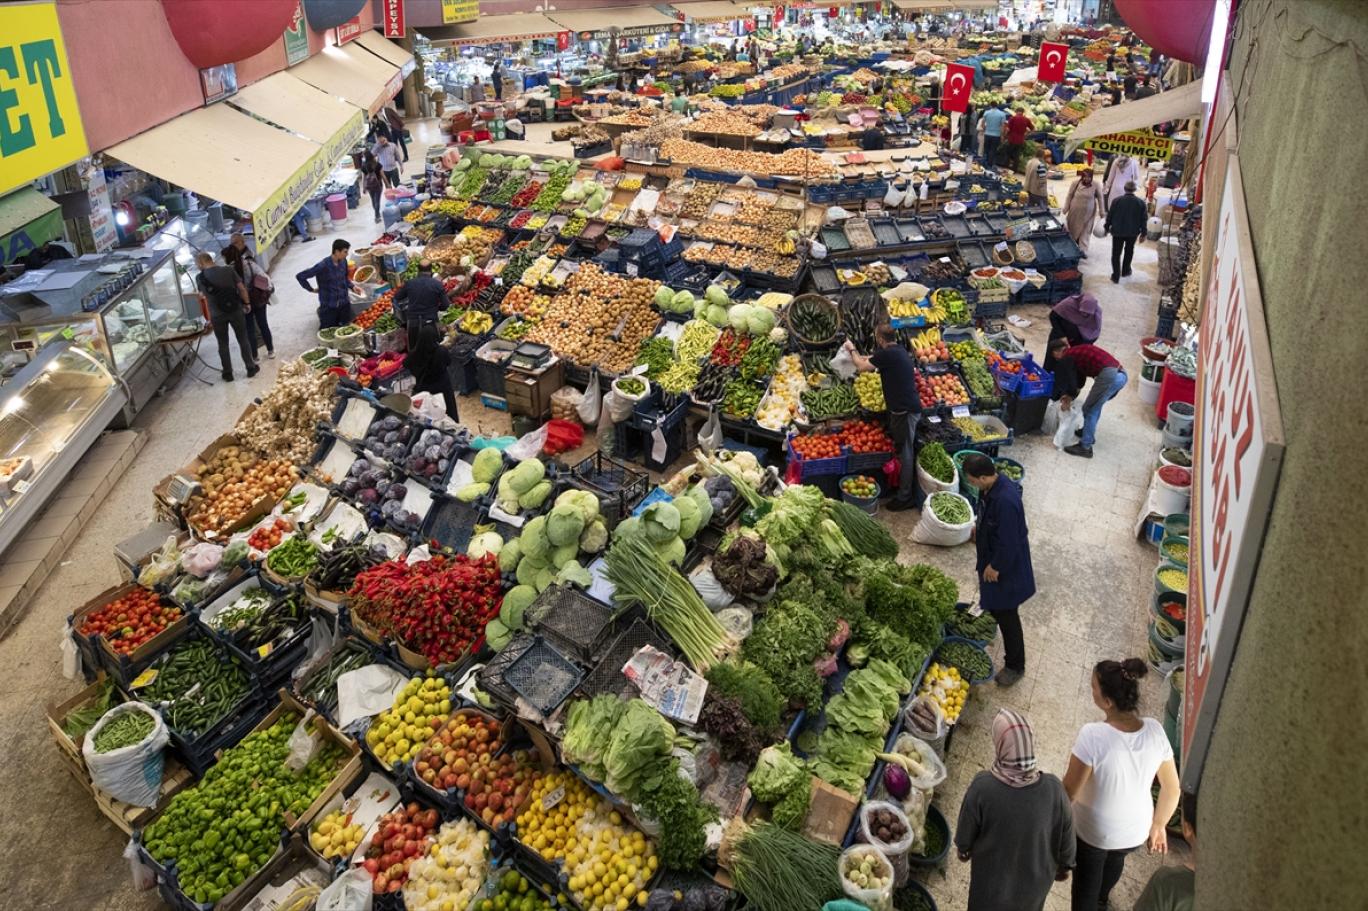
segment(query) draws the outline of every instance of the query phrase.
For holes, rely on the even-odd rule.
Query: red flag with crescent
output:
[[[967,108],[974,84],[975,68],[965,65],[952,63],[947,65],[941,108],[944,112],[964,112]]]
[[[1065,81],[1067,58],[1070,47],[1065,44],[1046,42],[1041,43],[1037,81],[1058,83]]]

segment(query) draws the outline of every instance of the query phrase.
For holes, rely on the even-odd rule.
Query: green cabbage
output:
[[[473,536],[469,543],[467,550],[467,555],[474,559],[478,559],[488,554],[499,555],[503,545],[503,538],[495,531],[486,531]]]
[[[512,631],[497,617],[488,622],[485,628],[485,634],[486,642],[493,651],[498,652],[507,646],[512,637]]]
[[[470,503],[483,496],[489,491],[491,485],[487,482],[475,481],[461,487],[456,493],[456,499],[461,502]]]
[[[587,491],[576,489],[572,489],[563,492],[556,498],[555,507],[566,505],[572,506],[580,511],[586,524],[591,522],[600,515],[600,507],[598,499],[594,494]]]
[[[718,285],[709,285],[705,292],[705,298],[711,304],[718,306],[725,307],[729,305],[730,299],[726,291]]]
[[[555,573],[550,567],[546,567],[537,571],[535,578],[535,586],[539,593],[543,591],[555,582]]]
[[[569,544],[557,547],[550,554],[549,561],[550,567],[554,569],[559,569],[566,564],[574,560],[578,554],[578,544],[577,540]]]
[[[527,608],[536,600],[537,594],[536,590],[528,585],[520,584],[510,589],[504,596],[498,618],[510,629],[519,629],[523,627],[524,614]]]
[[[519,538],[520,546],[525,557],[544,560],[551,547],[545,528],[547,519],[543,516],[538,516],[529,520],[524,526]]]
[[[563,503],[554,507],[547,516],[546,530],[548,539],[553,546],[559,547],[571,544],[576,544],[586,525],[585,517],[578,507],[569,503]]]
[[[781,744],[767,747],[761,752],[754,768],[746,779],[754,797],[764,803],[775,803],[800,786],[807,787],[811,776],[792,753],[789,743],[785,742]]]
[[[686,555],[686,547],[682,539],[678,537],[673,537],[667,542],[655,545],[655,549],[658,555],[667,562],[677,567],[682,566]]]
[[[758,337],[765,336],[775,328],[775,316],[774,312],[763,307],[752,307],[749,312],[747,318],[747,330],[750,335]]]
[[[743,333],[748,330],[748,318],[753,308],[749,305],[742,303],[732,306],[728,312],[728,318],[731,328],[737,332]]]
[[[692,539],[697,532],[700,524],[700,511],[697,503],[692,497],[686,496],[676,497],[672,502],[680,516],[679,536],[685,540]]]
[[[648,540],[655,545],[664,544],[679,534],[681,517],[678,509],[670,502],[658,501],[647,507],[641,515],[641,524]]]
[[[552,483],[548,480],[543,480],[518,497],[519,509],[532,510],[539,508],[549,496],[552,490]]]
[[[582,589],[586,589],[592,585],[592,578],[589,572],[577,561],[572,559],[564,564],[559,570],[556,577],[557,584],[563,585],[575,585]]]
[[[686,496],[694,501],[698,507],[700,512],[699,527],[707,525],[713,517],[714,509],[705,487],[701,484],[695,484],[686,491]]]
[[[631,538],[643,532],[641,519],[636,516],[631,516],[622,520],[616,527],[613,532],[613,539]]]
[[[520,462],[507,472],[506,477],[507,482],[512,491],[520,496],[528,492],[543,480],[545,475],[545,466],[538,458],[530,458]]]
[[[514,571],[522,555],[522,550],[520,540],[515,538],[504,542],[502,549],[498,552],[500,571],[505,573]]]
[[[708,304],[706,311],[706,320],[717,328],[725,328],[729,326],[728,313],[726,307],[713,304]]]
[[[608,532],[606,524],[601,517],[596,517],[585,529],[580,538],[579,546],[581,550],[587,553],[599,553],[608,543]]]
[[[525,556],[518,564],[515,574],[516,581],[520,585],[531,586],[535,585],[537,574],[548,567],[547,563],[543,560]]]
[[[674,292],[666,286],[662,285],[657,291],[654,297],[655,306],[665,309],[671,307],[675,296]]]
[[[503,456],[497,449],[487,448],[479,451],[472,462],[472,476],[474,481],[486,483],[486,491],[489,485],[499,473],[503,465]]]

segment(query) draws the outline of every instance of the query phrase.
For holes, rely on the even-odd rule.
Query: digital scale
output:
[[[513,351],[506,363],[507,367],[529,372],[535,372],[547,364],[551,358],[551,350],[548,346],[531,342],[523,342]]]
[[[167,492],[168,499],[172,502],[178,504],[185,504],[197,492],[201,489],[201,484],[197,481],[178,474],[171,477]]]

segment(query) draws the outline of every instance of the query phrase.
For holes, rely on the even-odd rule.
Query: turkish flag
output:
[[[557,51],[564,51],[568,49],[570,44],[570,31],[562,31],[557,33],[556,38]]]
[[[781,5],[775,5],[772,18],[774,23],[777,24],[784,22],[785,18],[785,7]]]
[[[970,66],[952,63],[947,65],[941,108],[943,112],[962,112],[966,111],[973,88],[975,73],[975,69]]]
[[[1037,81],[1059,83],[1064,81],[1066,73],[1066,66],[1069,46],[1065,44],[1046,42],[1041,42]]]

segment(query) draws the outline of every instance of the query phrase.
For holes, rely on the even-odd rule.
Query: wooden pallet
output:
[[[93,794],[96,805],[104,815],[128,836],[147,825],[163,810],[174,796],[194,782],[193,774],[173,757],[166,754],[160,793],[156,807],[139,807],[119,801],[92,785],[88,785]]]

